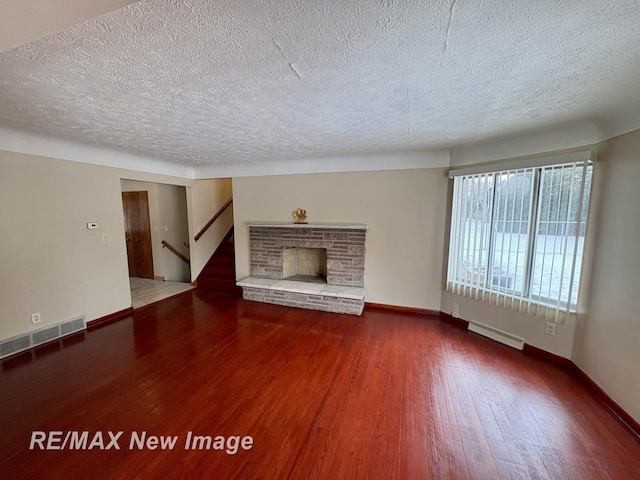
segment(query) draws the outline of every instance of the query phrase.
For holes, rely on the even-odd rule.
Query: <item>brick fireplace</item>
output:
[[[366,225],[356,224],[313,224],[251,223],[249,227],[250,234],[251,276],[239,281],[238,285],[243,288],[243,299],[341,313],[360,314],[364,306],[364,280]]]

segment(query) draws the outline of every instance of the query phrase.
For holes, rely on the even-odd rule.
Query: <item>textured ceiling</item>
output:
[[[267,161],[449,148],[565,122],[587,120],[615,130],[640,127],[640,3],[636,0],[531,1],[395,0],[306,1],[300,0],[213,1],[199,0],[141,1],[55,34],[0,53],[0,126],[63,140],[129,152],[190,166],[263,163]]]

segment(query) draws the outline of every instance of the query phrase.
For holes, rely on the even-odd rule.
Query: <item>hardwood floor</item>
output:
[[[2,361],[0,380],[0,478],[80,478],[397,479],[637,479],[640,471],[640,442],[563,370],[429,316],[368,309],[361,318],[243,301],[237,297],[197,290],[136,311],[127,318]],[[184,449],[188,434],[202,436],[252,436],[253,448],[231,454],[218,450]],[[34,432],[63,432],[51,444],[58,447],[69,431],[89,432],[85,450],[55,450],[29,449]],[[173,449],[130,447],[130,438],[141,434],[178,437]],[[118,449],[87,448],[99,431],[104,437],[104,448],[119,431]]]

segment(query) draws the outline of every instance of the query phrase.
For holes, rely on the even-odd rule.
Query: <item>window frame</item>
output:
[[[511,298],[511,304],[527,302],[527,310],[532,306],[575,313],[579,302],[580,278],[574,288],[575,274],[582,270],[584,246],[578,246],[580,236],[586,238],[589,222],[588,217],[595,160],[593,151],[587,156],[582,152],[577,152],[583,158],[565,162],[567,155],[559,156],[559,161],[549,163],[537,159],[528,167],[520,162],[516,165],[499,164],[492,167],[481,166],[479,170],[473,167],[450,171],[449,176],[455,179],[451,210],[450,225],[449,256],[447,264],[447,289],[460,292],[460,287],[470,295],[475,292],[475,298],[495,295],[497,304],[500,297]],[[529,211],[527,217],[527,240],[525,246],[525,258],[520,289],[515,290],[516,280],[511,288],[499,281],[497,285],[490,280],[494,275],[494,258],[498,232],[496,228],[499,196],[499,179],[501,175],[510,175],[529,171],[533,173],[529,195]],[[558,292],[557,297],[543,295],[542,284],[537,293],[533,290],[538,244],[541,240],[541,218],[543,207],[541,200],[544,184],[543,173],[557,169],[573,168],[566,209],[561,212],[562,190],[557,200],[558,207],[555,232],[560,224],[567,230],[561,238],[563,252],[559,278],[556,285],[549,283],[549,293],[554,286]],[[452,255],[464,250],[466,230],[465,220],[468,197],[462,198],[464,185],[471,177],[480,178],[480,175],[491,180],[491,202],[489,215],[487,255],[484,262],[475,262],[476,254],[482,259],[481,248],[474,245],[478,240],[474,237],[472,263],[473,272],[484,270],[483,280],[478,283],[478,278],[464,273],[459,260],[453,259]],[[565,268],[568,253],[570,265],[566,301],[562,300]],[[576,234],[569,235],[572,212],[576,214]],[[572,196],[577,192],[579,196],[577,213],[572,211]],[[574,185],[579,168],[582,172],[581,185]],[[571,253],[567,240],[575,237]],[[543,251],[541,277],[545,270]],[[455,234],[463,236],[456,245]],[[523,216],[521,210],[519,224],[519,233]],[[504,251],[500,249],[500,259],[504,259]],[[517,256],[514,270],[518,269]],[[505,210],[509,197],[505,197]],[[573,303],[572,298],[574,289],[576,294]],[[511,224],[515,221],[512,211]],[[549,217],[545,228],[549,228]],[[511,263],[510,252],[507,260]],[[504,225],[507,220],[505,212]],[[515,210],[515,199],[512,206]],[[581,253],[578,258],[578,247]],[[549,191],[553,191],[552,183]]]

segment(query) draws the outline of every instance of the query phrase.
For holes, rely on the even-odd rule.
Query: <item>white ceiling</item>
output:
[[[514,0],[508,1],[420,0],[338,1],[260,0],[254,1],[145,0],[0,53],[0,128],[67,142],[99,147],[211,172],[231,165],[260,172],[269,164],[321,158],[359,157],[359,168],[367,169],[366,154],[392,152],[439,152],[573,122],[590,122],[611,136],[640,127],[640,3],[636,0]]]

